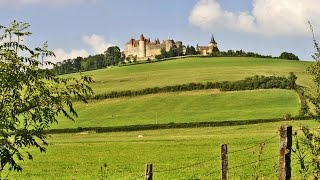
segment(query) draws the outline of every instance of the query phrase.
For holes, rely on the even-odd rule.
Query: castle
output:
[[[127,57],[136,57],[139,59],[153,58],[158,55],[161,55],[161,49],[165,49],[167,52],[171,49],[176,48],[181,48],[184,53],[186,52],[186,47],[184,46],[183,45],[181,41],[175,41],[171,39],[166,40],[161,42],[158,38],[152,42],[151,43],[150,38],[145,38],[143,34],[141,34],[140,39],[130,39],[125,45],[124,55]],[[217,49],[217,44],[213,36],[213,34],[208,46],[198,46],[197,44],[196,51],[201,55],[208,55],[215,49]]]
[[[124,53],[126,57],[136,57],[140,59],[152,57],[154,57],[157,55],[161,55],[161,49],[163,48],[167,51],[168,51],[172,48],[179,48],[183,47],[182,43],[183,42],[179,41],[174,42],[173,40],[169,39],[165,41],[161,42],[158,38],[153,42],[150,41],[150,38],[146,39],[142,33],[139,40],[134,39],[130,39],[125,45],[125,49]]]
[[[212,36],[211,41],[210,41],[208,46],[198,46],[198,43],[196,49],[199,54],[202,55],[207,55],[211,54],[214,50],[218,50],[218,47],[213,35]]]

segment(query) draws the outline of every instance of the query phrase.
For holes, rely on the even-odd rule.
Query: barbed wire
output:
[[[254,164],[258,162],[266,162],[270,160],[276,158],[274,157],[278,157],[278,154],[277,156],[273,156],[268,158],[265,158],[260,160],[252,161],[248,163],[246,163],[232,167],[228,168],[229,170],[232,169],[236,169],[242,167],[243,167]]]
[[[165,172],[174,171],[182,169],[188,168],[202,164],[204,164],[211,161],[216,159],[221,157],[219,156],[221,155],[216,155],[218,156],[214,156],[214,157],[207,160],[195,163],[190,165],[184,166],[179,167],[170,169],[155,171],[152,172]]]
[[[262,143],[266,143],[271,141],[273,139],[279,136],[277,135],[279,134],[275,135],[263,141],[258,142],[258,144],[256,141],[255,145],[250,146],[246,148],[241,149],[229,152],[228,153],[228,154],[232,154],[248,150],[256,147]]]
[[[168,172],[175,171],[192,167],[207,163],[221,157],[220,153],[219,155],[213,157],[209,159],[204,161],[196,162],[196,163],[184,166],[181,166],[176,168],[160,170],[155,170],[152,172],[157,172],[159,173],[164,172]],[[229,152],[227,153],[229,154],[233,154],[251,149],[262,143],[266,143],[279,136],[278,135],[278,134],[259,142],[255,142],[255,145],[250,146],[245,148]],[[246,166],[257,163],[259,161],[261,162],[269,160],[273,158],[278,157],[278,156],[279,155],[275,156],[259,160],[254,161],[229,168],[230,169],[234,169]],[[212,171],[208,174],[204,175],[206,177],[212,174],[220,172],[220,170],[216,170]],[[133,178],[134,179],[139,179],[144,177],[146,175],[142,174],[144,175],[138,175]],[[123,170],[120,170],[118,171],[112,171],[116,173],[122,173],[127,171]],[[129,173],[132,174],[134,174],[134,172]]]

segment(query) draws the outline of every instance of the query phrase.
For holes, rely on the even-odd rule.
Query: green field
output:
[[[75,122],[61,118],[58,125],[54,125],[55,128],[99,127],[114,126],[153,124],[166,124],[172,122],[176,123],[195,122],[226,121],[224,120],[241,120],[260,119],[281,118],[286,112],[294,116],[298,114],[299,110],[299,100],[298,96],[294,91],[288,90],[270,89],[272,90],[239,91],[235,92],[221,92],[217,90],[209,90],[158,94],[129,98],[105,99],[107,100],[92,101],[87,104],[78,102],[76,105],[79,115]]]
[[[127,132],[109,133],[103,133],[55,134],[50,136],[48,140],[50,144],[46,153],[40,153],[34,150],[34,161],[25,160],[22,164],[24,168],[23,173],[10,173],[10,179],[27,179],[31,180],[36,179],[40,180],[47,179],[75,179],[79,180],[94,179],[99,179],[100,164],[107,163],[108,169],[109,179],[121,179],[125,180],[142,179],[145,163],[153,163],[154,167],[154,171],[160,171],[154,173],[154,179],[219,179],[220,159],[220,146],[223,142],[228,144],[229,158],[229,170],[231,179],[253,179],[252,176],[255,172],[252,164],[247,165],[236,168],[234,167],[244,164],[257,161],[258,144],[261,142],[266,142],[263,152],[262,159],[267,159],[261,163],[265,179],[276,179],[276,173],[273,167],[278,162],[278,129],[281,124],[293,124],[294,129],[299,129],[301,124],[306,124],[313,128],[320,125],[313,121],[301,121],[297,122],[270,123],[253,125],[226,127],[202,128],[180,129]],[[208,160],[210,161],[189,167],[167,172],[159,172],[162,171],[191,165]],[[293,166],[293,176],[297,178],[296,166]],[[233,151],[249,148],[238,152]],[[297,164],[294,159],[292,164]],[[144,136],[141,138],[137,137],[140,135]]]
[[[108,68],[94,71],[85,72],[82,74],[92,75],[95,82],[92,86],[96,94],[106,93],[107,92],[121,90],[141,89],[149,87],[172,85],[194,82],[218,82],[227,80],[231,81],[243,79],[246,77],[256,75],[264,75],[269,76],[274,75],[287,76],[289,72],[294,72],[299,77],[297,81],[299,85],[307,85],[310,83],[307,79],[306,68],[311,62],[290,61],[286,60],[237,57],[215,58],[201,58],[193,57],[191,58],[179,59],[153,63]],[[79,76],[77,74],[70,76]]]
[[[293,124],[296,130],[303,124],[307,124],[314,128],[319,125],[313,121],[292,122],[267,123],[252,125],[180,129],[155,130],[128,132],[106,133],[84,132],[75,134],[54,134],[49,136],[48,153],[42,154],[32,148],[31,152],[35,155],[33,161],[25,160],[22,164],[24,171],[20,173],[12,172],[8,178],[13,179],[99,179],[100,164],[107,163],[108,167],[108,179],[143,179],[145,163],[154,163],[154,179],[220,179],[220,146],[223,142],[228,144],[229,156],[229,173],[231,179],[253,179],[253,175],[260,169],[253,168],[258,158],[258,143],[266,142],[263,152],[261,174],[267,179],[276,179],[276,171],[274,167],[278,160],[278,128],[282,123]],[[183,92],[151,94],[151,95],[100,100],[93,100],[86,104],[75,102],[75,107],[80,116],[74,122],[59,116],[59,123],[52,128],[104,127],[134,125],[196,122],[244,120],[280,118],[287,112],[293,116],[298,114],[300,106],[299,96],[293,90],[269,89],[263,90],[224,92],[217,90],[202,90]],[[92,75],[96,82],[92,86],[96,94],[105,93],[116,90],[134,90],[158,86],[174,85],[193,82],[218,82],[227,80],[232,81],[255,75],[268,75],[287,76],[289,72],[294,72],[298,77],[297,84],[307,86],[311,84],[305,68],[311,63],[283,60],[248,58],[188,58],[168,61],[102,69],[83,73]],[[295,179],[299,179],[295,163],[293,163],[293,173]],[[79,74],[73,74],[68,76],[79,76]]]

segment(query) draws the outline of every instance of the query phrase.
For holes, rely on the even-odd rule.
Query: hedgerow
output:
[[[191,83],[178,85],[159,87],[147,88],[139,90],[114,91],[108,93],[96,95],[90,98],[98,100],[101,99],[106,99],[124,97],[131,97],[152,94],[171,92],[176,92],[197,90],[214,89],[218,89],[222,91],[237,91],[244,90],[267,89],[272,89],[276,88],[281,89],[295,89],[297,85],[296,84],[296,77],[294,73],[290,73],[288,77],[280,76],[282,77],[276,76],[269,76],[257,75],[250,77],[245,78],[244,80],[234,81],[213,82],[201,83]]]

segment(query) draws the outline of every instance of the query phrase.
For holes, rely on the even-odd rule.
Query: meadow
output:
[[[29,150],[34,154],[34,161],[26,160],[22,163],[23,173],[10,172],[9,179],[51,179],[99,179],[101,165],[106,163],[108,179],[143,179],[145,163],[154,163],[154,179],[220,179],[220,146],[223,142],[228,144],[229,154],[229,169],[230,179],[254,179],[254,175],[262,175],[266,179],[277,179],[276,167],[278,160],[278,150],[279,144],[278,129],[281,124],[292,124],[297,131],[302,124],[315,128],[319,125],[315,121],[284,121],[283,122],[236,126],[155,130],[103,133],[87,132],[64,134],[51,134],[48,139],[49,145],[46,153],[41,153],[33,149]],[[59,116],[59,123],[51,128],[105,127],[135,125],[217,121],[246,120],[280,118],[287,113],[293,116],[299,115],[300,102],[297,94],[294,90],[274,89],[226,92],[213,89],[181,92],[152,94],[143,96],[98,100],[90,100],[88,104],[78,102],[74,103],[79,116],[74,122]],[[306,72],[306,68],[311,62],[303,62],[283,60],[251,58],[198,58],[197,57],[182,59],[118,67],[86,72],[82,74],[92,75],[95,82],[92,87],[96,94],[122,90],[136,90],[150,87],[172,85],[194,82],[215,82],[240,80],[253,75],[265,75],[288,76],[289,72],[294,72],[298,77],[297,84],[305,86],[312,84]],[[262,161],[258,164],[259,144],[264,142]],[[299,179],[296,164],[293,164],[293,179]],[[63,76],[79,76],[78,73]]]
[[[99,100],[90,101],[89,104],[78,102],[75,105],[79,115],[75,122],[64,118],[60,118],[59,124],[54,125],[53,128],[97,127],[118,126],[153,124],[167,124],[172,122],[177,123],[202,122],[240,120],[262,119],[281,118],[288,112],[292,117],[298,115],[300,106],[298,94],[291,90],[272,89],[268,90],[241,91],[231,92],[222,92],[218,90],[211,90],[193,91],[170,93],[164,93],[128,98],[123,98]]]
[[[272,76],[270,75],[283,76],[288,76],[289,72],[294,72],[298,77],[297,83],[300,85],[306,86],[310,85],[310,81],[305,69],[311,62],[294,61],[275,59],[254,58],[240,57],[205,58],[193,57],[190,58],[178,59],[152,63],[132,65],[128,66],[114,67],[92,71],[83,72],[83,74],[92,76],[95,81],[92,85],[94,92],[98,94],[114,91],[125,90],[136,90],[151,87],[161,87],[169,85],[183,84],[193,82],[203,83],[208,82],[234,81],[243,79],[250,76],[259,75]],[[79,72],[74,74],[64,76],[79,76]]]
[[[13,172],[10,173],[10,179],[26,179],[31,180],[54,179],[75,179],[79,180],[92,179],[99,179],[100,171],[100,166],[106,162],[107,168],[108,179],[122,179],[124,180],[143,179],[145,163],[153,163],[154,167],[154,179],[220,179],[220,146],[223,142],[228,144],[229,158],[229,173],[230,179],[253,179],[253,174],[263,175],[265,179],[276,179],[277,174],[275,165],[278,163],[278,149],[279,145],[278,128],[283,124],[290,124],[300,133],[299,129],[302,124],[307,125],[311,128],[319,127],[319,123],[314,121],[301,121],[291,122],[266,123],[251,125],[224,127],[192,128],[188,129],[177,129],[142,131],[130,132],[104,133],[85,132],[76,134],[54,134],[49,136],[49,145],[46,153],[40,153],[34,150],[30,150],[34,155],[34,161],[26,160],[22,162],[23,172],[19,173]],[[261,168],[257,168],[258,155],[259,151],[259,143],[265,143],[262,156]],[[299,174],[297,171],[297,161],[293,158],[293,179],[299,179]]]

